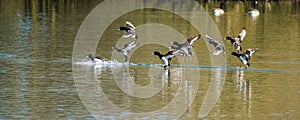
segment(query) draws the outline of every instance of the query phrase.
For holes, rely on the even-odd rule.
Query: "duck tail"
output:
[[[249,62],[246,64],[248,69],[249,66],[250,68],[250,63]]]

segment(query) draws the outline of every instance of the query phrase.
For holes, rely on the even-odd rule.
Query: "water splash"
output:
[[[0,52],[0,57],[13,57],[15,55],[11,54],[1,54]]]
[[[254,72],[260,72],[260,73],[264,72],[268,73],[283,72],[289,72],[285,70],[263,69],[259,69],[251,68],[240,67],[228,66],[204,66],[190,65],[172,64],[169,66],[172,68],[183,68],[192,69],[207,70],[220,69],[230,71],[237,71]],[[94,65],[99,68],[100,67],[109,66],[113,67],[112,66],[116,67],[121,66],[125,66],[138,67],[136,66],[143,67],[162,67],[163,69],[163,65],[161,64],[156,64],[138,63],[125,63],[119,62],[116,60],[110,60],[109,61],[97,62],[87,61],[75,62],[75,64],[81,65],[85,65],[92,66]]]

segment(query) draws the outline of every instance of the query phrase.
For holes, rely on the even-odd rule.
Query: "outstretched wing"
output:
[[[137,40],[136,38],[135,40],[134,40],[130,43],[129,44],[125,44],[123,49],[128,52],[129,52],[138,45]]]
[[[171,60],[171,58],[175,56],[182,55],[184,54],[182,50],[180,49],[176,49],[178,50],[172,50],[167,52],[169,53],[165,54],[165,58],[169,59],[167,60]]]
[[[218,55],[226,50],[224,48],[222,45],[218,45],[215,49],[216,50],[212,53],[215,55]]]
[[[175,46],[179,47],[183,45],[180,45],[177,41],[173,41],[169,43],[172,45],[170,46]]]
[[[240,34],[239,32],[239,35],[237,37],[241,43],[246,35],[246,28],[244,26],[242,30]]]
[[[126,38],[131,37],[135,39],[137,39],[137,36],[134,30],[130,30],[126,32],[122,37]]]
[[[247,49],[245,53],[251,57],[259,48],[255,48],[253,49]]]
[[[112,48],[112,49],[117,51],[118,52],[122,52],[122,49],[119,48],[114,45]]]
[[[126,24],[129,28],[134,29],[135,29],[135,27],[131,22],[127,21],[126,20]]]
[[[215,47],[216,47],[221,44],[216,40],[206,34],[205,33],[205,37],[208,39],[207,44],[211,44]]]
[[[218,55],[223,52],[225,51],[224,48],[224,46],[222,45],[216,40],[206,34],[205,37],[208,39],[207,44],[211,44],[215,47],[215,51],[213,53],[214,55]]]
[[[186,45],[190,45],[190,47],[193,43],[194,42],[199,39],[201,35],[199,33],[199,35],[188,38],[186,42]]]

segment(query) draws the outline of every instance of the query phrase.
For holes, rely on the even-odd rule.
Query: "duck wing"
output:
[[[136,37],[135,33],[131,30],[127,31],[122,37],[127,38],[129,37],[136,38]]]
[[[239,38],[239,40],[241,43],[246,35],[246,28],[244,26],[241,32],[242,33],[238,33],[240,34],[236,37]]]
[[[220,53],[225,51],[224,48],[224,46],[222,45],[216,40],[206,34],[205,37],[208,39],[207,44],[211,44],[215,47],[215,51],[212,53],[215,55],[219,55]]]
[[[132,28],[130,29],[135,29],[135,27],[131,22],[127,21],[126,22],[127,27]]]
[[[224,48],[222,45],[218,45],[215,49],[216,50],[212,53],[215,55],[218,55],[226,50]]]
[[[201,35],[199,33],[199,35],[188,38],[185,44],[191,46],[193,43],[194,42],[199,39]]]
[[[206,34],[205,37],[208,39],[207,44],[211,44],[215,47],[219,46],[221,44],[219,42]]]
[[[176,50],[181,48],[181,46],[177,41],[174,41],[170,42],[171,46],[169,48],[169,50]]]
[[[175,52],[174,54],[173,51],[168,51],[168,53],[164,55],[165,58],[169,60],[171,60],[172,57],[175,56]]]
[[[260,48],[254,48],[252,49],[247,49],[245,53],[246,54],[250,57],[248,58],[251,59],[252,55]]]
[[[169,47],[169,50],[173,50],[180,49],[180,47],[172,45],[172,46]]]
[[[169,60],[171,60],[172,57],[180,55],[183,55],[185,53],[180,49],[175,50],[167,51],[169,52],[165,54],[164,57],[168,59]]]
[[[131,43],[127,44],[125,44],[123,49],[128,52],[129,52],[138,45],[137,40],[132,41]]]

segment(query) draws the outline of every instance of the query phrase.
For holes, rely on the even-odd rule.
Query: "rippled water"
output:
[[[209,13],[223,37],[228,35],[233,36],[237,35],[243,26],[247,28],[247,35],[243,44],[243,48],[260,48],[251,60],[251,68],[247,69],[241,68],[242,64],[235,57],[229,56],[233,49],[228,41],[224,41],[226,52],[226,66],[212,67],[208,49],[203,38],[196,42],[194,46],[195,55],[192,59],[179,57],[172,61],[173,65],[170,69],[165,70],[159,66],[160,62],[157,57],[150,54],[155,50],[167,52],[167,48],[156,44],[141,44],[132,54],[129,64],[122,64],[123,58],[110,49],[114,45],[121,46],[131,39],[120,38],[123,33],[115,30],[127,20],[133,22],[139,29],[139,39],[150,40],[156,35],[169,36],[160,28],[155,35],[148,35],[154,30],[143,29],[145,23],[159,23],[174,28],[185,38],[199,33],[194,27],[177,15],[161,10],[145,9],[132,11],[117,18],[106,28],[96,50],[96,54],[109,58],[114,58],[113,64],[95,65],[86,61],[85,56],[72,56],[75,38],[82,22],[91,10],[102,1],[99,0],[59,1],[23,0],[25,1],[1,0],[0,5],[0,105],[0,119],[93,119],[97,118],[108,119],[119,119],[140,117],[146,119],[150,119],[155,116],[160,119],[174,119],[180,109],[185,106],[191,105],[181,116],[182,119],[196,119],[200,116],[209,119],[298,119],[300,115],[300,86],[299,82],[300,68],[299,40],[300,16],[300,2],[271,2],[270,5],[263,2],[257,7],[262,11],[258,18],[253,18],[247,15],[246,11],[249,6],[240,2],[226,2],[226,9],[224,15],[216,17],[211,14],[211,8],[219,6],[219,3],[207,3],[199,2]],[[199,114],[200,107],[207,103],[205,99],[210,92],[221,96],[208,114]],[[167,2],[144,1],[144,4],[168,6]],[[106,97],[111,103],[124,111],[117,111],[109,104],[100,104]],[[166,110],[161,108],[170,104],[173,100],[177,100],[181,103]],[[196,59],[199,65],[177,65],[183,61],[188,63]],[[175,40],[177,36],[170,36],[171,40],[157,40],[166,43]],[[110,8],[118,8],[119,2],[112,3]],[[223,71],[226,76],[224,81],[219,80]],[[130,113],[146,113],[141,116]],[[105,93],[105,97],[98,97],[101,93]],[[93,51],[88,51],[81,54],[89,54]],[[88,46],[79,46],[88,50]],[[169,7],[177,7],[176,3]]]

